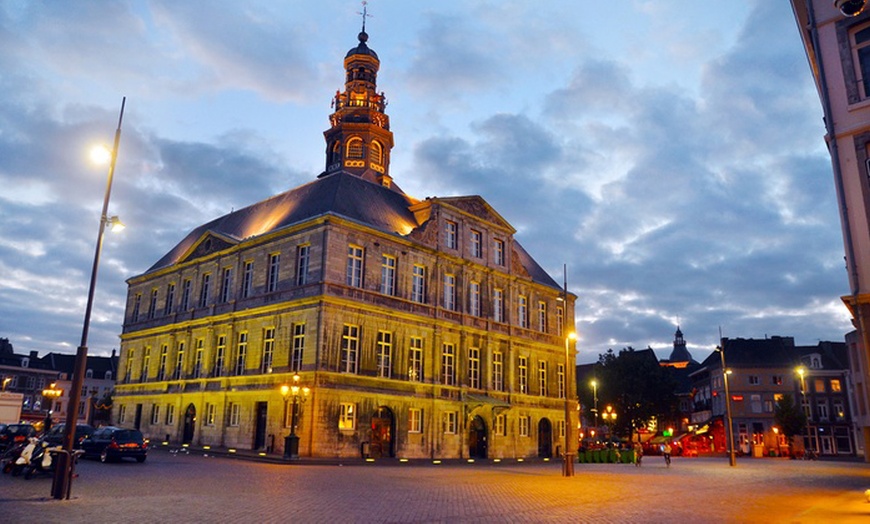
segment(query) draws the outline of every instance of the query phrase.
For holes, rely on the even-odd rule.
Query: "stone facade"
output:
[[[575,413],[574,353],[565,336],[573,328],[574,296],[564,291],[514,240],[515,230],[480,197],[429,198],[421,202],[403,193],[387,174],[391,141],[382,93],[370,104],[379,62],[360,34],[360,45],[347,53],[348,89],[337,106],[327,138],[327,170],[315,181],[200,226],[147,272],[130,279],[113,418],[121,424],[136,426],[149,436],[179,443],[284,451],[286,434],[298,435],[300,456],[373,456],[419,458],[521,457],[558,455],[564,444],[565,415]],[[362,159],[341,157],[358,138],[363,137]],[[281,386],[293,384],[295,374],[308,393],[282,395]],[[377,155],[376,169],[366,169],[368,155]],[[351,69],[370,67],[366,75]]]

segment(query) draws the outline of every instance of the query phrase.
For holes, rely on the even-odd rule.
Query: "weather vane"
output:
[[[360,3],[363,5],[363,11],[361,12],[357,12],[358,15],[359,13],[362,17],[362,31],[364,34],[365,30],[365,22],[367,17],[372,17],[372,15],[367,14],[367,2],[368,1],[364,0]]]

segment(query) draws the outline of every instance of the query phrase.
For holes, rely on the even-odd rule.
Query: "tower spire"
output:
[[[363,8],[362,12],[357,12],[358,15],[359,13],[362,17],[362,28],[361,32],[364,33],[366,32],[365,27],[366,18],[373,16],[368,14],[367,13],[367,1],[363,0],[361,3],[363,7]]]

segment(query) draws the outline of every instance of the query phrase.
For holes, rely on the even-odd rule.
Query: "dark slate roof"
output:
[[[520,262],[528,272],[533,281],[546,285],[557,288],[561,287],[531,256],[517,241],[514,241],[514,252],[519,258]]]
[[[66,373],[71,377],[74,369],[76,355],[71,354],[49,353],[41,358],[44,368]],[[116,376],[116,372],[118,357],[114,355],[110,357],[87,356],[87,369],[92,369],[94,378],[102,379],[105,375],[106,371],[112,371],[112,376]]]
[[[392,234],[407,234],[418,225],[408,207],[415,201],[406,195],[383,186],[366,181],[345,172],[337,172],[218,218],[191,231],[182,241],[150,268],[148,272],[176,264],[208,231],[238,241],[269,233],[288,226],[323,215],[332,214],[363,223]]]
[[[799,346],[795,348],[798,356],[802,357],[817,353],[821,356],[822,369],[831,370],[844,370],[849,369],[849,364],[846,344],[843,342],[838,342],[820,341],[817,346]]]
[[[366,43],[368,39],[368,34],[364,32],[360,32],[358,36],[359,43],[358,46],[349,50],[345,58],[355,55],[366,55],[371,56],[376,59],[379,59],[375,51],[369,48]]]
[[[789,337],[774,336],[766,339],[746,339],[738,338],[734,339],[724,338],[722,342],[727,367],[780,367],[797,365],[798,361],[793,338]],[[716,368],[721,367],[719,353],[714,351],[704,361],[701,365]]]

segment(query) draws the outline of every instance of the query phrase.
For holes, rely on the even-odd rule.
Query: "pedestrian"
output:
[[[633,444],[634,458],[634,462],[635,466],[640,468],[643,455],[643,450],[642,446],[640,442],[636,442]]]
[[[671,463],[671,455],[672,449],[669,443],[667,442],[666,441],[662,449],[664,457],[666,464],[667,467],[669,467]]]

